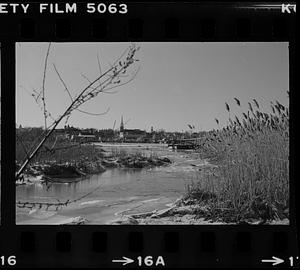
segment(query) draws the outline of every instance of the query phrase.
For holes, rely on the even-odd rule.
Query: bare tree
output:
[[[55,65],[54,66],[55,71],[66,90],[70,99],[70,105],[66,108],[62,114],[55,119],[52,116],[46,109],[45,92],[45,82],[47,66],[47,62],[50,49],[50,44],[49,44],[45,60],[45,64],[43,80],[43,86],[41,92],[32,96],[38,96],[42,95],[42,109],[43,109],[45,129],[42,135],[39,139],[37,143],[33,145],[31,149],[27,151],[27,155],[15,176],[16,180],[20,178],[22,174],[30,162],[37,154],[41,148],[62,120],[65,119],[66,123],[74,110],[77,110],[86,113],[88,113],[79,109],[82,105],[98,96],[101,93],[111,93],[110,91],[115,88],[127,84],[133,80],[139,70],[139,67],[130,75],[128,79],[124,81],[125,76],[128,72],[129,67],[133,65],[139,59],[135,59],[135,55],[139,48],[134,44],[130,45],[112,65],[106,70],[102,74],[98,55],[97,57],[100,73],[100,75],[92,81],[90,81],[86,87],[80,91],[78,95],[74,97],[71,94],[71,92],[63,80]],[[47,118],[49,117],[53,118],[53,122],[47,126]]]

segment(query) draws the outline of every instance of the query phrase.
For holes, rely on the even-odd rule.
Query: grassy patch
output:
[[[219,166],[208,172],[199,172],[195,179],[197,183],[187,189],[186,198],[199,198],[198,203],[209,197],[208,194],[214,194],[213,199],[206,201],[211,206],[211,217],[220,219],[224,221],[232,221],[237,222],[249,219],[258,219],[267,220],[288,218],[289,210],[289,109],[278,102],[271,105],[273,113],[267,113],[260,111],[258,102],[253,103],[248,103],[249,109],[241,118],[235,117],[233,121],[230,117],[229,123],[225,128],[208,132],[205,139],[205,143],[199,146],[199,152],[203,158],[208,158]],[[226,104],[227,110],[230,116],[230,107]]]
[[[118,158],[126,158],[130,156],[130,157],[135,158],[154,158],[154,159],[158,158],[158,154],[152,151],[147,153],[144,151],[136,149],[127,149],[116,147],[115,147],[111,149],[111,157]]]
[[[141,169],[146,167],[161,166],[169,164],[171,162],[166,158],[159,158],[154,152],[146,153],[139,149],[135,150],[130,149],[112,148],[110,153],[103,153],[104,151],[101,147],[90,144],[82,144],[68,141],[67,139],[56,137],[50,137],[49,139],[31,162],[31,166],[26,169],[26,173],[33,175],[40,173],[43,169],[39,166],[43,164],[51,165],[49,170],[53,171],[52,174],[57,175],[68,175],[68,167],[73,173],[75,169],[78,169],[84,173],[94,173],[103,172],[107,168],[121,167],[122,168],[134,168]],[[24,160],[28,151],[34,144],[34,138],[39,136],[42,131],[43,130],[35,128],[36,129],[19,130],[16,151],[16,168],[18,169],[20,165]],[[72,174],[76,177],[76,172]],[[65,173],[58,173],[62,171]]]
[[[95,161],[100,159],[103,155],[103,150],[99,147],[92,144],[82,144],[75,142],[71,142],[63,138],[51,136],[39,151],[38,153],[32,161],[32,163],[52,163],[54,162],[62,164],[67,162],[72,163],[77,163],[83,161]],[[38,140],[37,140],[41,135],[43,131],[38,128],[31,128],[33,129],[21,130],[17,130],[16,153],[16,160],[17,164],[21,164],[25,160],[27,155],[32,147],[37,144]]]

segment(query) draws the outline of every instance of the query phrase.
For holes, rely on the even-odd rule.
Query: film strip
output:
[[[134,267],[141,268],[171,267],[186,268],[214,267],[299,267],[299,256],[296,221],[296,198],[297,182],[294,174],[295,112],[296,29],[296,4],[284,2],[260,3],[256,2],[243,4],[231,2],[214,3],[196,2],[140,2],[136,3],[118,2],[74,2],[65,3],[1,2],[0,7],[1,81],[1,213],[0,240],[0,268],[13,267],[76,267],[97,268],[101,267],[118,268]],[[17,215],[19,198],[16,189],[16,129],[18,101],[17,91],[18,49],[30,43],[48,44],[50,42],[56,44],[79,43],[83,44],[132,43],[138,44],[153,43],[158,47],[162,44],[184,44],[195,43],[199,44],[238,43],[288,43],[288,77],[290,115],[291,119],[289,129],[291,141],[289,148],[289,223],[284,225],[266,225],[252,225],[247,222],[238,222],[233,225],[223,223],[188,224],[140,225],[128,222],[123,225],[108,225],[102,222],[85,225],[58,225],[19,223]],[[27,211],[36,210],[39,206],[39,201]],[[32,202],[24,200],[19,205],[26,206]],[[85,204],[96,202],[91,200]],[[40,203],[41,208],[46,206]]]

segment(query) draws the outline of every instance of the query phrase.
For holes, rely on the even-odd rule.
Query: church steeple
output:
[[[120,131],[121,132],[125,131],[124,130],[124,127],[123,116],[121,118]]]

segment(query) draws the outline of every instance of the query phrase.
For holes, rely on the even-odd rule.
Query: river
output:
[[[78,198],[94,190],[95,191],[83,199],[57,210],[52,208],[47,210],[43,209],[23,209],[17,207],[17,224],[58,224],[66,219],[79,216],[88,220],[88,224],[108,224],[123,214],[128,214],[139,213],[163,209],[180,197],[185,193],[187,185],[193,181],[197,181],[197,171],[200,166],[207,164],[205,161],[200,160],[197,154],[191,151],[175,151],[161,144],[108,144],[103,143],[96,144],[108,152],[117,149],[124,149],[124,151],[133,152],[137,151],[147,155],[156,155],[160,157],[167,157],[173,162],[167,166],[143,169],[124,169],[120,168],[108,169],[103,173],[96,175],[92,175],[80,181],[71,183],[54,183],[46,185],[45,183],[38,181],[34,181],[29,185],[25,185],[17,186],[16,191],[17,201],[44,202],[53,202],[71,200]]]

